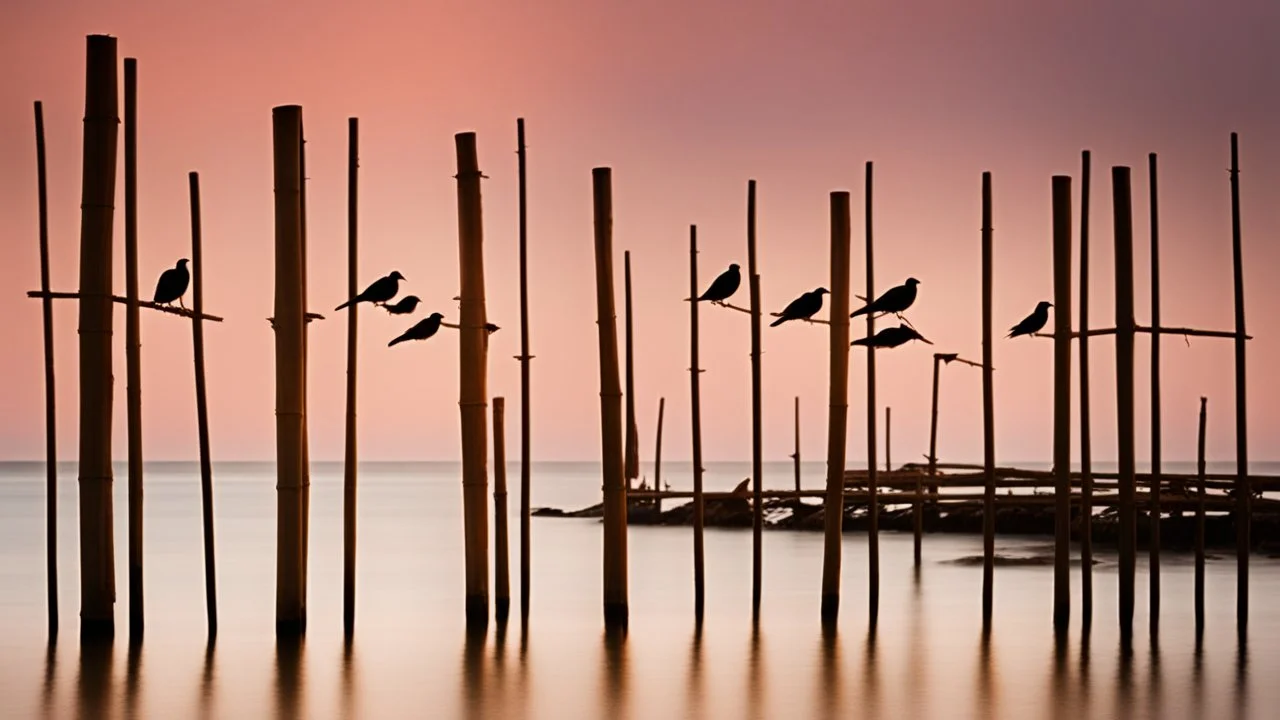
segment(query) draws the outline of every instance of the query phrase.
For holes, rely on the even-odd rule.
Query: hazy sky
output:
[[[624,248],[633,251],[640,438],[649,460],[659,395],[667,398],[664,458],[688,458],[687,225],[699,225],[701,286],[732,261],[745,266],[745,182],[758,179],[763,305],[771,311],[829,279],[828,192],[854,192],[853,290],[863,294],[863,163],[874,160],[877,292],[914,275],[922,293],[909,318],[937,348],[914,344],[880,356],[878,402],[894,407],[894,460],[918,460],[927,450],[932,350],[980,357],[980,173],[994,172],[997,328],[1008,328],[1051,294],[1050,175],[1079,173],[1079,151],[1094,150],[1092,309],[1098,326],[1113,320],[1110,166],[1133,166],[1139,323],[1149,309],[1146,154],[1160,152],[1165,322],[1229,330],[1232,324],[1228,134],[1239,131],[1250,348],[1250,437],[1255,458],[1275,458],[1280,323],[1274,318],[1280,176],[1280,3],[1270,0],[1032,3],[1016,1],[745,1],[222,2],[19,0],[5,4],[0,30],[0,209],[3,222],[0,459],[36,459],[44,454],[39,304],[23,294],[39,285],[32,100],[46,103],[54,287],[76,289],[85,34],[117,35],[121,56],[139,58],[139,220],[142,291],[148,297],[159,273],[190,252],[186,172],[202,173],[207,309],[228,319],[206,330],[214,459],[269,459],[274,455],[273,260],[271,107],[301,103],[308,133],[310,308],[330,318],[311,327],[309,424],[313,459],[339,459],[342,452],[345,322],[332,311],[346,291],[346,123],[361,118],[361,283],[397,268],[425,305],[456,321],[457,241],[454,132],[477,131],[483,184],[489,318],[503,328],[490,344],[490,393],[509,397],[509,457],[517,454],[519,403],[515,118],[527,118],[535,459],[597,458],[599,429],[590,170],[603,164],[614,168],[615,264],[620,277]],[[412,322],[365,310],[361,327],[360,442],[363,459],[455,459],[459,454],[457,335],[444,331],[432,341],[387,348],[385,343]],[[764,330],[765,459],[782,461],[791,450],[792,397],[801,397],[806,459],[825,455],[827,338],[825,327],[789,323]],[[1210,396],[1210,458],[1233,457],[1231,343],[1171,337],[1164,344],[1165,454],[1170,459],[1193,459],[1198,396]],[[144,447],[150,459],[193,459],[196,445],[189,322],[143,313]],[[749,333],[746,315],[708,308],[702,316],[704,449],[708,459],[744,459],[750,455]],[[997,455],[1004,460],[1049,460],[1051,452],[1051,342],[1025,338],[996,345]],[[939,455],[956,461],[981,457],[980,373],[955,365],[944,370]],[[56,312],[60,454],[76,454],[76,309],[64,301]],[[1114,344],[1104,337],[1093,344],[1094,457],[1114,457]],[[850,368],[850,464],[865,458],[865,363],[855,347]],[[124,315],[116,314],[116,449],[124,458]],[[1138,338],[1139,459],[1146,458],[1148,341]],[[116,211],[116,288],[123,293],[123,213]]]

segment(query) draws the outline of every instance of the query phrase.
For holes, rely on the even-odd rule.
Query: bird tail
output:
[[[781,317],[780,318],[771,323],[769,327],[774,327],[778,326],[790,318]]]
[[[849,317],[856,317],[860,315],[866,314],[868,312],[869,306],[867,306],[853,312]]]
[[[350,306],[354,301],[354,299],[343,303],[335,308],[335,312],[341,310]]]
[[[869,344],[869,339],[865,337],[854,340],[851,343],[851,345],[855,345],[868,346]]]
[[[405,335],[401,335],[388,343],[388,347],[391,347],[395,345],[406,341],[409,339]]]

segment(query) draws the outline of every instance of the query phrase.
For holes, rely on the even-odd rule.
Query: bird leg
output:
[[[181,308],[184,310],[186,309],[183,300],[184,299],[180,296],[178,299]]]

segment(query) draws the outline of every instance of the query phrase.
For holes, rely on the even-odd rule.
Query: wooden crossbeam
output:
[[[196,313],[192,310],[184,308],[158,304],[150,301],[138,300],[138,306],[144,308],[188,318],[193,318],[197,317]],[[29,298],[70,299],[80,299],[80,294],[72,292],[56,292],[30,291],[26,294]],[[206,321],[215,322],[223,322],[223,318],[203,313],[200,318]],[[112,295],[112,299],[115,303],[127,305],[128,301],[126,297]]]
[[[1237,334],[1232,331],[1220,331],[1189,328],[1161,326],[1157,328],[1139,325],[1134,328],[1135,333],[1145,333],[1149,334],[1157,330],[1161,334],[1203,337],[1228,338],[1236,338]],[[1091,329],[1086,333],[1090,337],[1116,334],[1116,328],[1097,328]],[[1047,338],[1053,338],[1051,333],[1035,333],[1034,337]],[[1070,336],[1074,339],[1081,337],[1079,331],[1073,331]],[[1245,334],[1244,339],[1250,340],[1254,337]]]

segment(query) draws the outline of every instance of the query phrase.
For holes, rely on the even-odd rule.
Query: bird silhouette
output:
[[[830,293],[827,289],[820,287],[812,291],[805,293],[791,302],[782,312],[778,314],[778,319],[771,323],[770,327],[775,327],[789,320],[808,319],[822,308],[822,295]]]
[[[164,271],[158,280],[153,298],[153,302],[157,304],[171,304],[176,300],[185,310],[185,306],[181,301],[182,297],[188,289],[190,281],[190,275],[187,265],[190,261],[184,258],[179,260],[174,267]]]
[[[433,336],[438,330],[444,316],[437,312],[418,322],[403,333],[388,343],[388,347],[404,342],[412,340],[426,340]]]
[[[420,298],[414,295],[408,295],[395,303],[390,305],[384,304],[383,306],[391,315],[397,315],[412,314],[420,302]]]
[[[405,279],[398,271],[394,271],[388,275],[378,279],[371,284],[360,294],[338,306],[335,310],[339,310],[360,302],[370,302],[376,305],[382,305],[391,300],[398,293],[398,283]]]
[[[1040,301],[1033,312],[1016,325],[1012,327],[1007,338],[1033,334],[1039,332],[1046,324],[1048,320],[1048,309],[1053,305],[1046,301]]]
[[[913,340],[919,340],[931,345],[933,344],[913,329],[903,323],[896,327],[886,327],[869,338],[864,337],[853,341],[850,345],[858,345],[876,348],[895,348]]]
[[[869,303],[862,308],[852,313],[851,318],[868,313],[883,313],[898,314],[906,311],[914,302],[917,296],[917,286],[920,282],[914,278],[908,278],[904,284],[887,290],[873,302]]]
[[[723,302],[733,295],[740,286],[741,276],[738,264],[730,264],[729,268],[715,279],[705,292],[696,299],[699,301]]]

